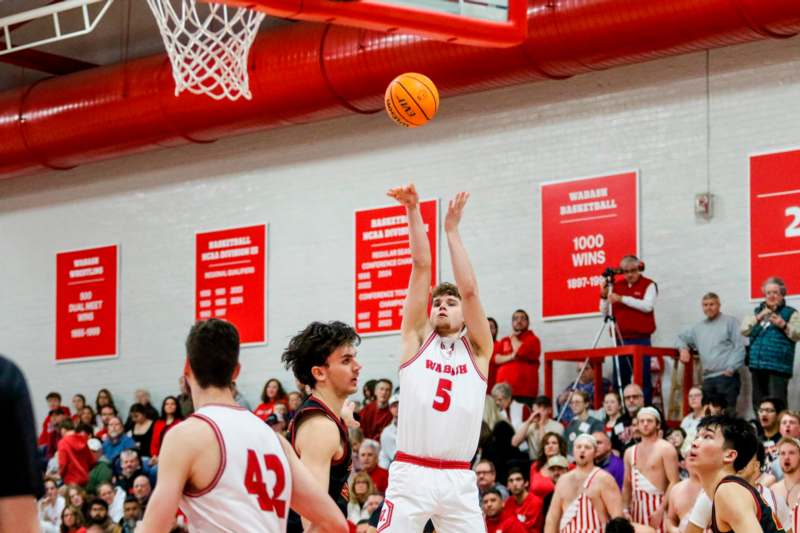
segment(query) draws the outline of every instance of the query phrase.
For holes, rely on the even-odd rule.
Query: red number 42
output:
[[[273,454],[267,454],[263,456],[265,471],[272,471],[275,475],[275,482],[271,497],[268,491],[257,454],[250,448],[247,452],[247,462],[244,483],[249,494],[255,495],[262,511],[274,512],[281,518],[286,517],[286,501],[279,498],[285,487],[285,474],[283,466],[278,456]]]

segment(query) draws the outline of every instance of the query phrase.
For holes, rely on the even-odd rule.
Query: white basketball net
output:
[[[195,0],[147,0],[159,26],[172,65],[176,96],[185,90],[195,94],[206,94],[217,100],[226,99],[253,98],[249,89],[248,64],[248,53],[265,14],[250,9],[230,7],[224,4],[199,2]]]

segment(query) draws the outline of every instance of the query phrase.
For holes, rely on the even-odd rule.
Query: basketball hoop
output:
[[[156,19],[172,66],[176,97],[185,90],[198,95],[205,94],[217,100],[226,98],[234,101],[242,97],[249,100],[252,96],[249,89],[248,64],[248,53],[265,14],[245,8],[235,8],[224,4],[200,2],[196,0],[147,0]]]

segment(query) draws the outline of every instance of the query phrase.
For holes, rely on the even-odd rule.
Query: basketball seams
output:
[[[402,88],[402,89],[408,96],[410,100],[419,110],[428,122],[431,119],[422,107],[416,100],[409,89],[401,82],[396,82],[397,85]]]
[[[385,108],[391,119],[399,125],[406,127],[416,127],[421,126],[432,120],[438,111],[439,103],[439,95],[436,87],[430,79],[419,73],[411,72],[399,75],[390,82],[385,92],[384,99]],[[413,95],[419,95],[419,99]]]
[[[434,114],[438,111],[439,103],[439,97],[438,90],[432,86],[432,81],[428,78],[424,76],[424,80],[421,75],[415,73],[413,74],[405,74],[404,76],[412,79],[416,81],[425,87],[432,96],[434,100],[435,107]]]
[[[394,82],[393,81],[391,95],[393,104],[395,107],[395,112],[401,120],[401,124],[407,127],[414,127],[420,125],[412,120],[412,117],[407,116],[403,109],[402,105],[400,103],[394,87],[400,83]]]

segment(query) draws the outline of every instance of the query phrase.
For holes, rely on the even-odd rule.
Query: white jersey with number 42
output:
[[[262,532],[267,533],[285,533],[292,486],[290,466],[279,440],[274,431],[255,415],[246,409],[227,405],[205,405],[192,415],[208,423],[215,433],[221,452],[221,464],[212,484],[201,492],[185,491],[180,502],[180,508],[187,517],[190,531],[208,533]]]
[[[400,366],[399,377],[401,396],[398,419],[397,450],[414,456],[453,461],[471,461],[478,446],[487,385],[486,379],[479,370],[468,338],[464,335],[454,338],[441,338],[434,330],[415,356]]]

